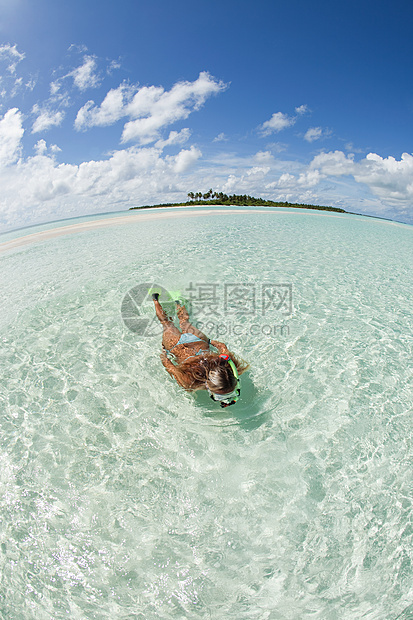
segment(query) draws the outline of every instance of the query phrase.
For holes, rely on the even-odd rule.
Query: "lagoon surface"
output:
[[[301,210],[200,208],[192,210],[165,209],[63,222],[0,236],[1,285],[0,340],[0,465],[0,616],[16,620],[83,619],[153,620],[158,619],[293,620],[309,618],[323,620],[391,620],[413,618],[413,496],[412,277],[413,227],[366,217]],[[151,287],[159,287],[170,311],[177,295],[188,302],[193,320],[252,365],[241,379],[241,401],[223,410],[203,393],[187,394],[168,376],[160,361],[160,334],[150,298]],[[60,236],[35,237],[44,230]]]

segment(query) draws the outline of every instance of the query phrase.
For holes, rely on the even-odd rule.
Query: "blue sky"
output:
[[[54,0],[0,0],[0,230],[86,214],[123,210],[135,206],[186,199],[187,192],[214,190],[295,202],[339,206],[347,210],[392,218],[413,224],[413,6],[410,0],[389,1],[349,0],[342,2],[297,0],[279,1],[210,0],[206,1],[74,0],[59,3]]]

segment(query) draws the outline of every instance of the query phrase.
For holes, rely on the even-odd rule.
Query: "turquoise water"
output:
[[[33,243],[1,254],[2,294],[0,321],[1,446],[0,615],[18,620],[59,618],[136,620],[219,618],[245,620],[349,619],[388,620],[411,617],[413,600],[412,303],[412,227],[362,217],[305,212],[280,212],[201,215],[131,222]],[[222,410],[204,394],[188,395],[171,380],[159,361],[160,337],[130,331],[120,313],[124,296],[141,283],[154,283],[192,299],[193,318],[209,324],[211,337],[219,337],[252,365],[242,380],[241,402]],[[280,291],[292,290],[292,307],[272,305],[262,313],[262,293],[277,284]],[[249,294],[229,304],[235,284]],[[153,317],[149,300],[139,308],[140,317]]]

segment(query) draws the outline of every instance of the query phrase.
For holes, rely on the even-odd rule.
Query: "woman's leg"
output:
[[[178,328],[174,325],[172,321],[167,315],[158,300],[159,295],[155,293],[152,296],[154,301],[155,309],[156,314],[163,327],[163,334],[162,343],[165,348],[169,350],[177,343],[181,335],[181,333]]]
[[[179,302],[175,302],[177,307],[177,315],[179,319],[180,326],[183,333],[191,333],[197,336],[201,339],[207,342],[209,341],[208,337],[202,332],[191,324],[189,321],[189,316],[185,306],[180,306]]]

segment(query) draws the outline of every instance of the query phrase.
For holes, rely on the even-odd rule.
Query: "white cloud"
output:
[[[133,93],[133,88],[125,83],[115,89],[111,89],[107,94],[99,107],[94,106],[94,101],[88,101],[78,112],[75,121],[75,129],[82,130],[95,126],[107,126],[113,124],[125,115],[125,108]]]
[[[38,155],[44,155],[47,151],[47,145],[44,139],[40,139],[36,144],[34,148],[35,150]]]
[[[88,51],[88,49],[86,45],[82,44],[71,44],[68,49],[69,52],[76,52],[80,54],[84,53],[85,55]]]
[[[79,110],[75,123],[76,130],[85,129],[95,126],[112,124],[121,118],[126,117],[130,119],[124,126],[121,141],[124,143],[135,140],[142,144],[147,144],[159,138],[161,129],[177,121],[186,119],[193,111],[199,110],[208,97],[224,90],[226,86],[223,82],[218,81],[206,72],[201,72],[197,80],[193,82],[178,82],[169,91],[165,91],[163,87],[142,87],[133,93],[136,88],[124,84],[109,92],[100,106],[95,106],[91,100]]]
[[[0,166],[6,166],[15,162],[21,154],[21,142],[24,132],[22,125],[22,114],[16,107],[7,111],[6,113],[0,121]]]
[[[299,175],[298,182],[299,185],[304,186],[308,188],[313,187],[319,184],[322,179],[324,178],[320,171],[316,169],[311,170],[307,170],[306,172]]]
[[[42,156],[42,155],[46,155],[49,150],[52,153],[56,153],[61,151],[61,150],[58,146],[53,144],[48,147],[46,141],[43,139],[41,139],[35,144],[34,149],[36,153],[36,154]]]
[[[74,83],[77,88],[82,91],[86,90],[88,88],[95,88],[100,85],[100,78],[96,72],[97,67],[96,56],[85,55],[82,64],[67,75],[73,77]]]
[[[191,131],[187,128],[185,128],[178,132],[176,131],[171,131],[168,138],[165,140],[158,140],[155,144],[155,148],[163,149],[167,146],[175,145],[180,144],[187,142],[191,135]]]
[[[211,181],[210,185],[227,193],[247,194],[276,201],[284,201],[302,203],[307,203],[317,204],[319,200],[318,194],[310,187],[300,184],[297,176],[284,171],[280,176],[280,169],[288,167],[296,168],[296,164],[289,162],[274,161],[273,167],[269,166],[264,167],[256,166],[246,170],[239,169],[229,174],[224,178],[217,177],[217,172],[211,171]],[[209,182],[205,181],[203,186],[207,186]],[[221,187],[217,187],[218,183]],[[218,178],[220,182],[217,183]]]
[[[243,179],[237,178],[234,174],[230,174],[225,182],[222,187],[222,191],[225,193],[232,193],[235,189],[239,192],[240,192],[242,187],[243,187],[242,183]]]
[[[49,86],[50,92],[50,97],[37,106],[39,112],[40,108],[44,115],[35,124],[35,131],[39,131],[53,125],[57,125],[61,123],[65,115],[61,108],[70,108],[73,104],[71,85],[83,92],[90,88],[97,88],[101,83],[105,70],[98,70],[98,65],[99,59],[93,55],[84,54],[81,64],[61,75],[57,75],[61,70],[55,72],[55,78],[51,81]],[[110,106],[115,104],[110,100],[113,96],[112,91],[110,91],[96,124],[110,124],[112,120],[107,121],[105,117],[110,116],[111,112]],[[82,128],[82,114],[87,115],[87,111],[94,105],[94,101],[89,101],[83,107],[79,114],[79,118],[77,121],[77,128]],[[71,45],[69,50],[83,53],[88,51],[86,47]],[[59,109],[52,113],[53,108]],[[124,89],[123,85],[120,90]]]
[[[121,142],[126,142],[137,139],[142,143],[148,143],[157,137],[160,129],[173,123],[187,118],[192,112],[200,109],[208,97],[224,90],[226,86],[223,82],[217,81],[206,72],[201,72],[197,80],[193,82],[177,82],[170,91],[166,91],[162,88],[153,87],[140,89],[127,107],[127,114],[133,119],[125,124]]]
[[[195,146],[180,148],[192,136],[189,128],[169,131],[169,135],[161,138],[161,131],[177,120],[185,119],[194,111],[199,109],[210,96],[225,89],[226,85],[206,73],[201,73],[194,82],[178,82],[168,91],[161,87],[138,87],[124,84],[108,92],[100,107],[90,102],[80,110],[76,121],[78,128],[99,125],[108,125],[125,116],[128,122],[125,130],[135,135],[141,144],[154,140],[153,148],[129,147],[113,152],[110,156],[99,161],[86,161],[78,166],[58,162],[57,154],[61,149],[56,145],[48,145],[44,139],[39,139],[33,148],[34,155],[22,158],[23,114],[16,108],[10,109],[0,120],[0,224],[5,229],[76,214],[106,211],[117,207],[124,209],[132,205],[149,203],[182,198],[191,186],[198,187],[198,183],[187,183],[187,176],[192,175],[202,154]],[[50,97],[32,107],[32,134],[38,134],[62,123],[66,107],[71,103],[63,85],[64,79],[73,78],[80,89],[95,82],[90,77],[96,73],[96,66],[94,62],[83,63],[83,71],[75,71],[54,79],[50,86]],[[176,146],[179,152],[173,155],[162,155],[163,148]],[[134,121],[144,122],[148,125],[135,126]]]
[[[0,196],[0,227],[8,228],[75,215],[104,212],[118,205],[122,209],[139,204],[145,204],[173,199],[178,193],[178,200],[186,195],[188,184],[185,179],[188,172],[202,155],[199,149],[193,147],[182,150],[176,155],[163,157],[159,149],[132,147],[114,152],[108,159],[97,161],[86,161],[79,165],[59,164],[55,159],[53,154],[58,148],[53,146],[48,149],[44,140],[40,140],[35,147],[36,155],[20,161],[14,166],[0,167],[0,185],[2,189]]]
[[[270,166],[255,166],[250,169],[246,171],[246,175],[250,177],[253,176],[258,176],[262,177],[266,175],[270,172],[271,168]]]
[[[312,127],[314,128],[309,128],[305,134],[304,137],[305,140],[311,143],[312,142],[318,140],[322,137],[323,133],[323,131],[321,127]]]
[[[213,139],[213,142],[218,142],[227,141],[228,139],[225,133],[222,132]]]
[[[111,75],[113,71],[118,69],[121,68],[121,64],[119,60],[112,60],[106,70],[107,75]]]
[[[386,158],[372,152],[356,163],[353,153],[348,155],[341,151],[318,154],[312,161],[307,173],[315,172],[319,173],[319,179],[351,175],[357,183],[366,185],[375,196],[379,197],[383,204],[383,209],[391,205],[396,208],[395,213],[411,208],[413,200],[413,154],[403,153],[399,161],[390,156]]]
[[[308,129],[304,136],[304,139],[310,143],[311,143],[322,138],[327,138],[331,136],[332,132],[328,129],[324,129],[320,127],[313,127]]]
[[[298,177],[287,172],[282,174],[277,181],[274,181],[266,185],[266,188],[271,190],[280,189],[289,191],[290,196],[296,195],[294,202],[299,201],[297,197],[298,195],[302,195],[303,188],[307,190],[314,187],[319,184],[323,177],[318,170],[307,170],[300,173]]]
[[[97,213],[138,205],[182,200],[189,189],[210,188],[228,193],[248,194],[281,201],[342,206],[348,210],[374,212],[393,217],[399,213],[408,219],[408,209],[413,200],[413,155],[404,154],[400,161],[371,154],[359,162],[340,151],[318,154],[308,166],[292,161],[281,161],[265,151],[246,157],[222,153],[210,160],[200,162],[203,154],[194,146],[182,149],[175,155],[162,155],[162,149],[168,144],[179,144],[187,135],[186,131],[170,132],[169,137],[151,147],[134,146],[116,151],[106,159],[95,161],[86,161],[79,165],[60,163],[55,159],[56,145],[48,146],[44,140],[37,141],[34,156],[16,161],[20,154],[20,141],[23,134],[22,118],[17,109],[8,112],[0,123],[0,153],[7,156],[0,170],[0,225],[7,228],[87,213]],[[388,209],[389,199],[396,207]],[[359,197],[366,196],[362,207]]]
[[[355,170],[354,157],[352,154],[347,156],[341,151],[333,151],[335,152],[322,153],[314,157],[310,165],[310,169],[318,169],[324,176],[339,176],[353,174]]]
[[[270,164],[274,163],[274,159],[270,151],[258,151],[254,156],[254,161],[260,164]]]
[[[23,79],[21,76],[20,78],[16,78],[14,81],[13,87],[11,92],[11,96],[14,97],[18,92],[21,88],[23,84]]]
[[[16,45],[12,46],[9,44],[4,44],[0,46],[0,59],[4,59],[7,61],[8,65],[7,69],[10,74],[14,75],[16,71],[17,64],[25,58],[25,54],[18,51]]]
[[[365,149],[362,149],[358,147],[355,147],[353,143],[349,142],[350,143],[345,144],[345,149],[350,152],[354,154],[355,153],[361,154],[365,152]]]
[[[35,79],[33,78],[32,78],[28,80],[25,85],[26,89],[30,91],[33,91],[37,83]]]
[[[61,87],[61,85],[59,80],[57,80],[50,83],[50,92],[51,96],[56,96],[58,93]]]
[[[296,116],[290,116],[282,112],[274,113],[270,119],[259,126],[258,131],[264,136],[268,136],[274,133],[277,133],[292,126],[297,122],[298,118],[310,112],[307,105],[304,104],[295,108]],[[308,137],[304,138],[310,141],[318,137],[312,137],[317,135],[318,129],[322,132],[321,128],[313,128],[315,129],[308,132],[307,131]]]
[[[286,150],[288,145],[284,143],[278,142],[270,142],[272,143],[267,143],[267,145],[266,146],[271,149],[274,153],[280,153]]]
[[[296,120],[294,117],[291,117],[281,112],[277,112],[272,115],[271,119],[270,119],[262,124],[259,129],[262,135],[266,136],[271,134],[276,133],[291,126],[295,124]]]
[[[359,161],[355,161],[354,155],[338,151],[319,153],[307,167],[296,168],[294,175],[287,171],[280,173],[276,171],[277,165],[273,166],[265,187],[266,192],[273,192],[272,199],[317,204],[327,204],[358,212],[375,213],[413,223],[413,154],[404,153],[399,161],[392,157],[384,158],[372,152]],[[278,176],[274,181],[270,178],[274,176]],[[238,183],[243,179],[238,177]]]
[[[392,157],[383,158],[376,153],[369,153],[366,158],[357,164],[354,174],[354,178],[358,182],[367,184],[373,193],[381,198],[394,204],[398,203],[399,201],[406,202],[411,206],[413,199],[413,155],[408,153],[403,153],[399,161]]]
[[[283,173],[280,177],[277,183],[279,187],[286,187],[291,186],[291,185],[296,183],[296,178],[295,176],[288,173]]]
[[[299,115],[303,115],[309,112],[308,106],[305,104],[295,108],[295,112]]]
[[[14,98],[24,89],[32,91],[37,83],[33,76],[23,78],[22,76],[17,74],[17,66],[25,57],[24,53],[19,52],[16,45],[4,44],[0,46],[0,80],[1,88],[0,97],[7,98]]]
[[[201,151],[193,146],[188,150],[183,150],[177,155],[173,158],[173,169],[175,173],[180,174],[184,172],[194,164],[202,155]]]
[[[42,109],[36,104],[32,109],[32,113],[38,115],[32,126],[32,134],[37,133],[42,131],[46,131],[54,126],[60,126],[65,116],[64,112],[60,111],[53,111],[46,109]]]

